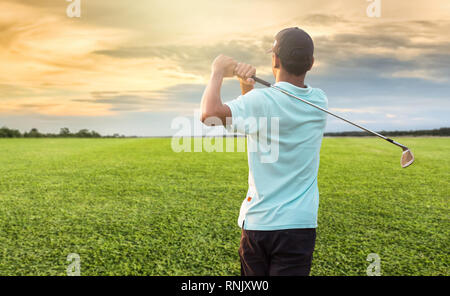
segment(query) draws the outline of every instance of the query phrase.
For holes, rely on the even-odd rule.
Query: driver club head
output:
[[[401,161],[401,165],[404,169],[405,168],[411,165],[414,161],[414,156],[412,152],[407,148],[405,149],[404,149],[402,154]]]

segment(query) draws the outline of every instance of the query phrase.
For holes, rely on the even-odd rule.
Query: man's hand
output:
[[[230,77],[234,76],[236,65],[237,67],[237,63],[233,58],[223,55],[219,55],[213,62],[212,66],[212,70],[213,74],[218,74],[222,76],[223,77]]]
[[[238,78],[240,82],[240,85],[242,94],[245,94],[250,91],[254,88],[255,81],[252,77],[256,74],[256,68],[248,64],[240,63],[238,63],[235,69],[235,74]]]
[[[236,76],[237,76],[240,81],[240,83],[246,85],[252,86],[256,83],[252,77],[256,74],[256,68],[248,64],[240,63],[238,63],[234,71]]]

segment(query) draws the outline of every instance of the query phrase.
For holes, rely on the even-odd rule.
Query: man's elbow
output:
[[[207,117],[208,119],[211,115],[209,113],[203,112],[202,111],[201,116],[200,118],[201,122],[205,124],[206,120],[207,122]]]
[[[201,120],[201,122],[207,126],[214,126],[223,125],[223,121],[221,119],[219,114],[214,112],[209,112],[211,113],[206,112],[202,112],[200,120]]]
[[[210,126],[214,125],[212,120],[211,119],[216,117],[216,114],[212,113],[213,112],[208,113],[206,112],[202,112],[200,121],[207,126]]]

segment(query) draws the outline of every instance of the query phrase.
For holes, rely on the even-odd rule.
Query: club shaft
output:
[[[365,131],[383,139],[389,142],[402,148],[403,150],[408,149],[407,147],[399,143],[376,132],[366,128],[349,120],[331,112],[326,109],[323,108],[308,101],[296,96],[288,92],[257,77],[253,76],[252,78],[257,82],[268,87],[270,87],[279,91],[287,95],[303,102],[328,114],[333,116],[346,122]]]

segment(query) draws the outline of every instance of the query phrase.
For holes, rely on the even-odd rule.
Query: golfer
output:
[[[262,139],[278,146],[278,158],[274,161],[268,161],[263,157],[268,153],[262,149],[248,152],[249,175],[248,180],[249,188],[241,207],[238,223],[242,230],[239,252],[241,264],[241,274],[247,276],[304,276],[309,275],[315,245],[319,196],[317,178],[319,166],[319,156],[323,134],[326,124],[326,114],[285,94],[272,88],[254,89],[256,69],[250,65],[239,63],[229,57],[221,55],[213,61],[211,78],[204,92],[201,104],[202,116],[201,121],[208,125],[222,124],[229,129],[247,135],[247,147],[262,147]],[[272,50],[272,68],[277,87],[317,105],[327,109],[327,98],[323,91],[304,84],[306,73],[312,68],[314,61],[314,46],[311,37],[304,31],[296,27],[282,30],[276,36]],[[230,102],[222,103],[220,93],[223,78],[237,76],[240,82],[242,95]],[[272,122],[267,130],[260,122]],[[273,121],[278,123],[277,133],[273,133],[275,125]]]

